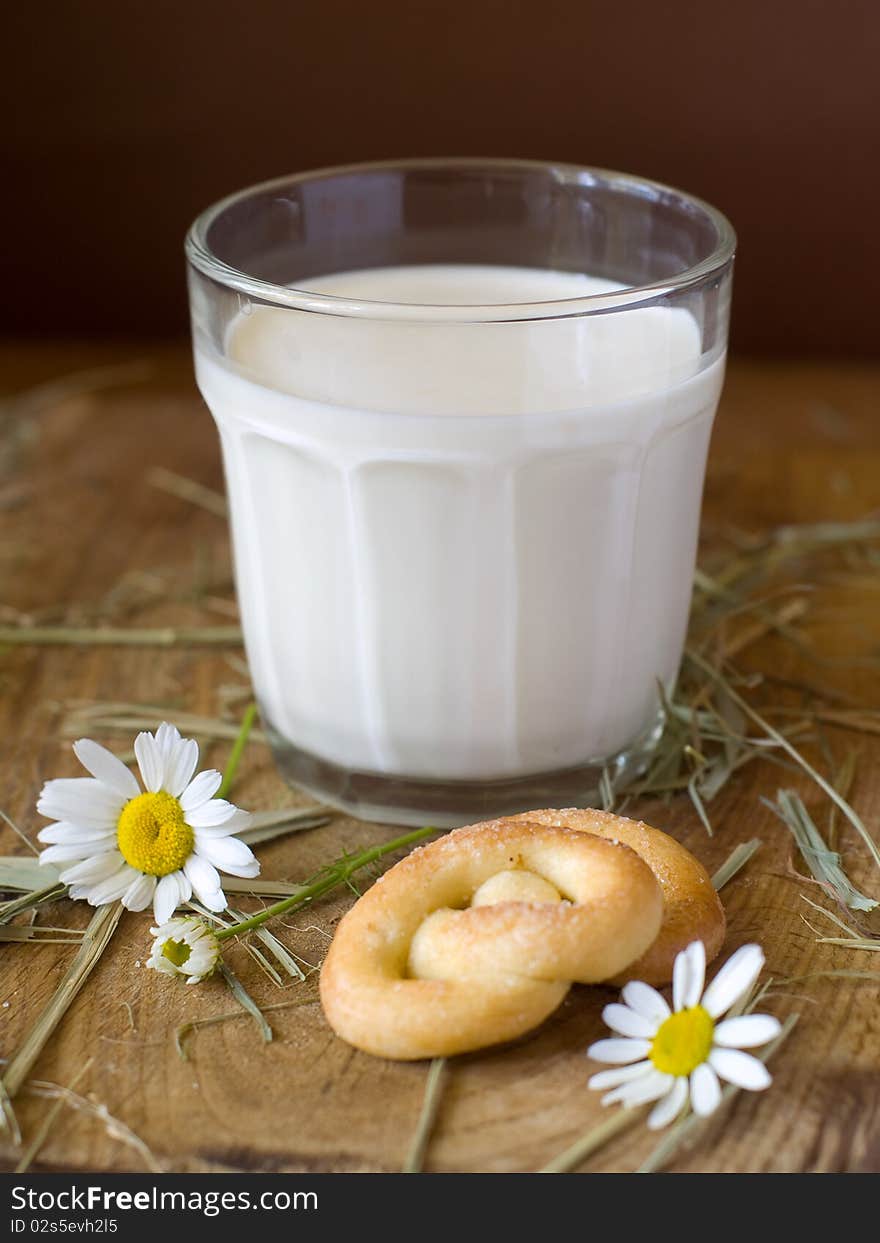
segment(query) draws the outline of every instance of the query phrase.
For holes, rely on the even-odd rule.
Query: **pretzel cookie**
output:
[[[375,883],[341,921],[321,972],[321,1001],[330,1026],[347,1042],[374,1055],[405,1060],[452,1055],[512,1039],[536,1027],[561,1003],[572,983],[592,983],[618,976],[646,953],[660,931],[664,916],[663,890],[649,863],[622,841],[575,826],[541,823],[526,816],[493,821],[457,830],[411,853]]]

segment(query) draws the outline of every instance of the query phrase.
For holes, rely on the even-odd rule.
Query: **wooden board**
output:
[[[148,470],[159,465],[218,489],[221,483],[218,446],[211,421],[197,397],[183,348],[21,345],[0,350],[0,386],[9,395],[28,389],[28,399],[7,405],[0,428],[0,563],[3,621],[93,621],[110,615],[122,625],[229,625],[229,558],[224,520],[149,484]],[[126,913],[106,954],[32,1071],[38,1081],[66,1085],[89,1063],[76,1090],[124,1122],[167,1171],[394,1170],[401,1166],[420,1106],[427,1068],[374,1060],[347,1047],[330,1032],[315,1001],[315,978],[281,992],[237,949],[232,962],[262,1004],[303,999],[307,1004],[271,1012],[275,1041],[261,1045],[247,1017],[202,1029],[190,1038],[192,1061],[182,1062],[172,1040],[179,1025],[235,1009],[219,981],[187,989],[144,969],[150,917]],[[778,523],[857,518],[877,507],[880,476],[877,367],[749,362],[732,367],[712,450],[705,514],[706,525],[758,529]],[[712,1171],[879,1170],[880,1164],[880,1009],[876,982],[818,979],[777,992],[767,1006],[781,1016],[800,1011],[800,1023],[773,1063],[774,1086],[763,1095],[743,1094],[671,1168]],[[234,719],[241,705],[227,688],[246,685],[236,653],[218,649],[18,648],[0,650],[0,805],[32,840],[41,823],[33,808],[42,780],[78,771],[61,727],[71,700],[162,704]],[[538,1032],[510,1047],[460,1059],[451,1067],[426,1168],[435,1171],[516,1171],[537,1169],[599,1120],[603,1110],[585,1085],[590,1069],[583,1050],[604,1031],[599,1012],[611,993],[580,987]],[[687,843],[713,870],[738,842],[759,835],[766,845],[723,894],[730,921],[726,952],[750,938],[763,942],[772,976],[790,977],[833,968],[876,969],[877,956],[820,945],[801,919],[814,889],[790,876],[788,833],[758,799],[776,792],[778,769],[748,767],[713,806],[717,835],[709,840],[686,797],[663,809],[638,808]],[[10,1056],[74,953],[67,946],[5,946],[2,951],[0,1054]],[[143,1170],[144,1153],[109,1131],[98,1116],[64,1107],[38,1160],[37,1169]],[[339,817],[333,824],[268,846],[260,851],[267,876],[301,879],[342,850],[383,840],[389,830]],[[879,648],[877,583],[820,607],[810,630],[831,658]],[[270,808],[297,801],[276,775],[266,747],[253,744],[246,754],[235,796],[245,807]],[[350,894],[318,904],[280,929],[290,947],[316,965]],[[880,738],[837,734],[837,755],[854,740],[862,747],[853,800],[875,833],[880,815]],[[629,1170],[639,1165],[656,1141],[637,1126],[587,1163],[590,1170]],[[877,672],[828,665],[820,679],[878,705]],[[743,657],[745,667],[797,674],[794,649],[767,641]],[[49,1103],[25,1089],[16,1104],[26,1140],[33,1135]],[[843,834],[850,873],[876,894],[880,888],[861,851]],[[53,908],[53,923],[82,926],[90,912],[65,901]],[[4,826],[1,853],[23,853],[26,847]],[[222,768],[228,747],[215,743],[205,758]],[[7,1140],[0,1149],[8,1169],[19,1159]],[[52,386],[59,377],[96,368],[73,383]]]

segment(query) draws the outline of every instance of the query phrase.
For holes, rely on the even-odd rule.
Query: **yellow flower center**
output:
[[[166,792],[161,791],[153,793],[144,793],[130,800],[121,811],[117,826],[117,838],[119,850],[128,864],[144,874],[161,877],[180,869],[191,853],[194,843],[194,832],[185,821],[183,811],[178,800]]]
[[[714,1024],[710,1015],[701,1005],[675,1012],[661,1024],[653,1040],[649,1058],[657,1070],[673,1076],[687,1076],[698,1066],[707,1060],[713,1042]]]
[[[161,952],[163,956],[171,962],[175,967],[182,967],[188,960],[191,955],[191,948],[186,942],[173,940],[169,940],[164,945]]]

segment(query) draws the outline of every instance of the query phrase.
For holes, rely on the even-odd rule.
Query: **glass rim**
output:
[[[728,267],[735,256],[736,233],[726,216],[707,202],[691,194],[655,180],[599,167],[560,162],[506,158],[456,157],[424,157],[361,162],[316,168],[255,183],[217,201],[198,215],[187,233],[185,244],[186,259],[198,271],[233,291],[280,308],[355,318],[441,322],[519,322],[537,319],[560,319],[632,308],[692,287]],[[278,284],[250,275],[224,262],[212,250],[207,240],[211,226],[226,210],[255,195],[279,188],[346,174],[418,169],[449,170],[540,170],[554,175],[561,182],[601,181],[614,189],[636,196],[670,195],[703,214],[716,229],[716,245],[709,254],[675,276],[645,284],[628,286],[605,293],[551,300],[480,304],[419,304],[346,297]]]

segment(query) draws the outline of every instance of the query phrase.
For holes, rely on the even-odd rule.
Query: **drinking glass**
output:
[[[688,619],[706,454],[724,372],[735,237],[724,216],[695,197],[642,178],[586,167],[512,160],[423,159],[335,168],[286,177],[238,193],[203,212],[186,239],[197,382],[219,428],[229,500],[238,596],[251,675],[278,766],[290,782],[364,819],[447,826],[514,811],[594,802],[599,780],[626,781],[644,766],[662,728],[661,688],[671,689],[680,664]]]

